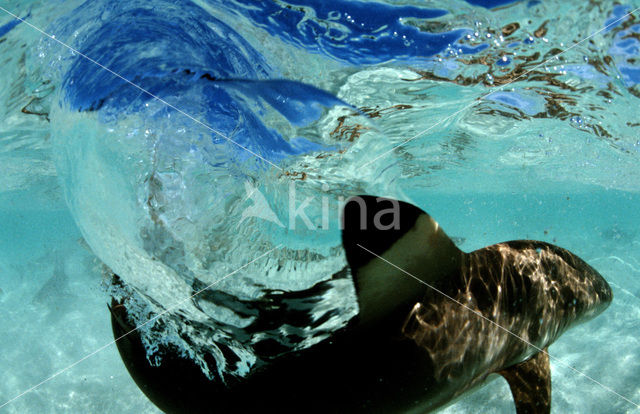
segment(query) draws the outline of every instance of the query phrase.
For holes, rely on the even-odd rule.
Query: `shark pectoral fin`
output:
[[[498,372],[501,375],[506,379],[509,384],[515,402],[517,414],[546,414],[550,413],[551,399],[551,378],[549,356],[545,347],[544,352],[540,352],[528,360]]]
[[[342,215],[343,223],[342,240],[346,255],[354,280],[360,309],[359,316],[360,322],[365,324],[379,320],[397,311],[404,317],[414,304],[422,298],[427,287],[419,282],[431,283],[459,270],[462,253],[429,215],[417,207],[408,203],[387,198],[368,196],[351,197],[346,203]]]

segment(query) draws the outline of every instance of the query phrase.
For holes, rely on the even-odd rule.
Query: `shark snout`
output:
[[[600,312],[606,309],[613,300],[613,293],[611,288],[603,276],[594,269],[595,274],[593,278],[594,280],[594,290],[599,302]]]
[[[577,316],[579,323],[589,320],[598,315],[608,308],[613,299],[613,293],[611,287],[600,273],[588,264],[584,263],[583,273],[585,276],[577,290],[582,291],[577,295],[580,299],[582,311]]]

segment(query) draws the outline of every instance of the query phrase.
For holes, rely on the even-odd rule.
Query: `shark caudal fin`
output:
[[[360,308],[359,318],[363,324],[400,312],[409,312],[412,306],[421,299],[427,287],[421,281],[430,284],[459,270],[463,253],[455,245],[434,220],[426,213],[414,205],[393,199],[370,196],[355,196],[347,201],[343,210],[343,225],[342,238],[347,260],[352,270]]]
[[[539,352],[531,358],[523,362],[505,369],[499,372],[507,381],[510,387],[515,404],[517,414],[546,414],[550,413],[551,400],[551,377],[549,356],[546,348],[541,352]]]

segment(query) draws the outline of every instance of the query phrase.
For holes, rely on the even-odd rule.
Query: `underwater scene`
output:
[[[640,2],[529,0],[264,0],[34,1],[2,0],[0,8],[0,413],[320,412],[449,413],[619,413],[640,411]]]

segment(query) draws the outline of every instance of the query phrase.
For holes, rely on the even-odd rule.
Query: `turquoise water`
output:
[[[337,224],[338,198],[362,192],[408,199],[428,211],[466,252],[504,240],[528,238],[548,241],[573,251],[602,273],[614,290],[614,302],[603,315],[564,334],[549,350],[550,354],[604,385],[610,390],[552,360],[553,412],[634,412],[635,406],[610,391],[640,403],[639,347],[640,287],[639,138],[637,117],[639,28],[631,18],[614,21],[639,5],[517,2],[492,9],[464,2],[415,4],[413,9],[377,4],[390,21],[385,29],[355,2],[337,2],[334,8],[372,27],[353,26],[313,2],[294,2],[302,11],[288,15],[282,2],[251,8],[244,2],[154,3],[156,10],[94,2],[41,3],[12,1],[0,5],[165,100],[155,100],[0,10],[1,116],[0,131],[0,330],[0,405],[112,341],[105,266],[119,273],[138,298],[140,323],[147,313],[171,309],[161,324],[143,331],[151,353],[156,343],[174,342],[201,364],[213,341],[230,347],[246,363],[234,372],[207,372],[212,376],[243,375],[261,360],[270,359],[251,348],[265,335],[292,349],[304,348],[327,337],[356,313],[354,292],[348,281],[338,281],[311,314],[337,309],[339,315],[308,331],[296,326],[301,341],[284,341],[282,331],[250,332],[246,318],[204,299],[172,308],[200,283],[210,284],[280,244],[276,251],[216,288],[246,302],[260,297],[266,289],[300,290],[327,279],[344,265]],[[123,366],[114,346],[110,346],[0,409],[4,412],[152,412],[156,409],[136,387]],[[507,383],[499,379],[467,396],[443,412],[514,412]],[[314,195],[306,214],[322,228],[324,198],[329,205],[326,229],[308,229],[300,216],[291,229],[289,211],[292,178],[296,185],[295,206]],[[248,195],[256,188],[282,225],[244,213],[257,199]],[[202,332],[184,330],[184,319],[203,322]],[[551,57],[609,24],[608,28],[557,57]],[[219,136],[223,134],[263,158],[257,158]],[[206,76],[227,81],[223,86],[212,85]],[[288,83],[270,84],[269,79],[286,79]]]

